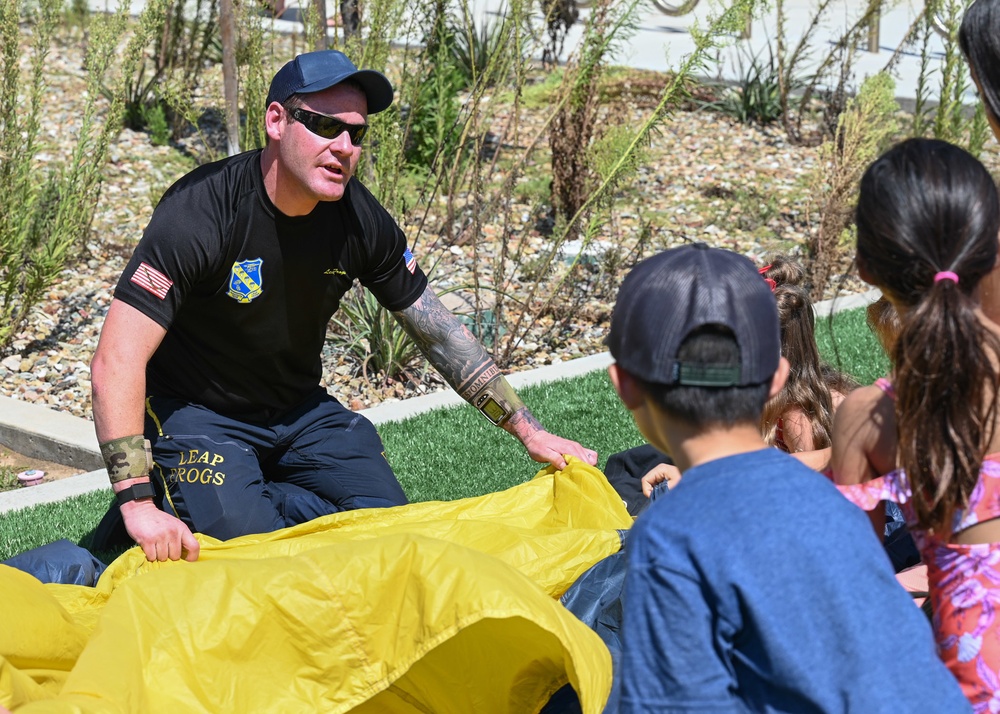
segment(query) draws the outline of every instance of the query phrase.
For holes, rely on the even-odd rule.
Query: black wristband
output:
[[[135,500],[155,497],[156,493],[152,483],[148,481],[137,483],[116,493],[116,499],[119,506]]]

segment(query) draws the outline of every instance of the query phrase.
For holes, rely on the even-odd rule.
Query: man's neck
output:
[[[282,176],[276,149],[273,144],[268,144],[261,152],[260,164],[264,186],[271,203],[284,215],[290,217],[304,216],[312,212],[318,203],[315,199],[304,200],[289,193],[288,187],[295,183]]]

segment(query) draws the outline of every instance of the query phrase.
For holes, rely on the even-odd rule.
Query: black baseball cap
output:
[[[385,75],[373,70],[359,70],[344,53],[334,50],[322,50],[299,55],[278,70],[271,82],[266,102],[267,107],[273,102],[283,103],[294,94],[306,94],[324,90],[349,79],[358,83],[366,94],[369,114],[378,113],[389,107],[393,99],[393,87]]]
[[[644,381],[655,384],[718,387],[756,385],[770,380],[778,368],[781,353],[780,326],[775,299],[768,285],[748,258],[727,250],[713,248],[700,243],[671,249],[638,263],[622,282],[612,317],[610,331],[606,341],[612,356],[627,372]],[[740,362],[732,364],[704,364],[681,362],[677,357],[681,342],[696,329],[712,325],[724,326],[732,332],[739,348]]]

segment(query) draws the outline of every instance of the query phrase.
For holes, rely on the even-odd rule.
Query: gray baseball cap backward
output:
[[[322,50],[299,55],[278,70],[271,82],[266,102],[267,107],[273,102],[283,103],[294,94],[305,94],[318,92],[350,79],[359,84],[366,94],[369,114],[381,112],[391,105],[393,98],[393,89],[389,80],[382,74],[373,70],[359,70],[344,53],[334,50]]]
[[[612,317],[611,326],[606,342],[614,359],[633,376],[653,384],[717,387],[754,385],[768,381],[777,370],[781,354],[780,327],[775,298],[768,285],[748,258],[727,250],[712,248],[704,244],[692,244],[666,251],[637,264],[622,283]],[[679,348],[686,337],[699,327],[721,325],[731,330],[739,347],[739,364],[695,364],[678,360]]]

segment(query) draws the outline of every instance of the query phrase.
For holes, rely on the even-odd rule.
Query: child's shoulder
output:
[[[812,451],[815,447],[813,427],[813,420],[807,412],[799,406],[793,405],[784,411],[781,415],[778,427],[780,434],[776,445],[789,453]]]
[[[860,387],[844,397],[836,413],[835,420],[835,431],[837,422],[844,423],[856,420],[864,420],[876,414],[894,413],[894,394],[888,381],[881,380],[875,384]]]
[[[703,536],[712,542],[717,537],[711,534],[691,535],[700,532],[705,520],[706,508],[713,516],[712,531],[718,534],[742,532],[755,529],[762,523],[769,523],[778,532],[792,534],[801,525],[802,503],[827,514],[837,514],[849,507],[856,510],[838,491],[829,479],[774,446],[755,451],[739,453],[702,463],[687,470],[679,484],[651,505],[648,514],[661,521],[646,524],[651,529],[668,534],[686,533],[686,537],[701,541]]]
[[[755,494],[768,499],[767,493],[776,493],[800,487],[802,482],[793,476],[815,477],[820,482],[828,480],[784,451],[774,447],[741,453],[706,462],[685,473],[681,484],[699,485],[713,494],[712,499],[732,498],[739,502],[747,498],[756,498]]]

